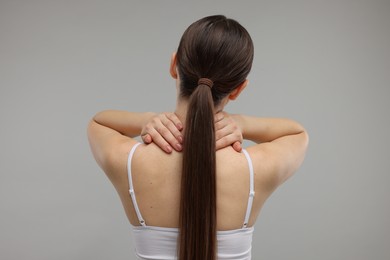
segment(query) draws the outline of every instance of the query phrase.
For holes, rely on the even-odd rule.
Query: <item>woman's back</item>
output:
[[[135,144],[130,151],[127,162],[128,187],[117,187],[132,226],[136,256],[140,259],[176,259],[177,255],[179,228],[181,172],[182,154],[178,153],[167,155],[154,145],[144,146],[146,145]],[[217,216],[216,251],[218,259],[240,259],[244,260],[251,259],[251,253],[253,230],[252,224],[261,206],[255,194],[254,173],[250,156],[244,149],[240,154],[231,148],[225,148],[217,152],[217,170],[216,174],[217,184]],[[259,192],[259,198],[264,198],[264,193]],[[254,209],[251,220],[248,224],[253,207]],[[127,182],[124,177],[120,183]],[[119,175],[124,176],[123,172]],[[120,164],[124,164],[123,160]]]
[[[160,148],[153,144],[149,145],[142,145],[137,148],[133,156],[131,165],[134,190],[139,209],[143,218],[148,226],[166,227],[177,228],[179,225],[179,212],[180,198],[182,154],[177,152],[170,154],[164,153]],[[250,189],[250,179],[248,162],[244,154],[236,152],[233,148],[227,147],[216,152],[217,163],[216,167],[217,193],[217,231],[240,229],[243,226],[247,207]],[[268,174],[255,171],[255,193],[252,210],[248,224],[248,226],[253,226],[257,216],[262,206],[269,194],[270,188],[265,177]],[[122,171],[120,175],[123,179],[117,189],[119,193],[127,215],[132,226],[140,226],[129,192],[126,168],[127,161],[124,155],[120,162]],[[127,147],[129,152],[131,147]]]

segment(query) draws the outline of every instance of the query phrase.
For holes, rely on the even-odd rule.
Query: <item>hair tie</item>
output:
[[[209,87],[211,89],[213,85],[213,81],[207,78],[200,78],[198,81],[198,86],[201,85],[205,85]]]

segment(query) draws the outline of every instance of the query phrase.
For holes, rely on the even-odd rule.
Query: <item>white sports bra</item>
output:
[[[132,226],[136,259],[159,260],[173,260],[177,259],[177,239],[179,231],[178,228],[173,228],[150,226],[146,225],[138,206],[132,180],[131,167],[131,163],[134,152],[141,143],[136,143],[129,153],[127,166],[129,185],[129,191],[140,226]],[[253,199],[255,194],[254,189],[254,177],[252,161],[246,150],[242,150],[248,162],[250,177],[250,186],[249,195],[246,213],[242,228],[240,229],[224,231],[217,231],[217,256],[218,260],[251,260],[251,246],[254,227],[247,227],[252,207]]]

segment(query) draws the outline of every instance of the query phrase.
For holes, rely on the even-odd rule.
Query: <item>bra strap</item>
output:
[[[248,153],[245,149],[241,149],[244,154],[248,162],[250,177],[250,189],[247,207],[243,228],[246,228],[248,224],[249,218],[251,214],[252,206],[255,193],[254,188],[254,173],[252,161]]]
[[[129,191],[133,204],[135,210],[140,224],[142,225],[140,226],[146,226],[144,219],[143,219],[141,214],[136,200],[136,196],[134,190],[132,178],[131,168],[131,164],[132,158],[136,149],[141,143],[138,143],[134,145],[131,150],[128,157],[127,167],[128,175],[129,187]]]

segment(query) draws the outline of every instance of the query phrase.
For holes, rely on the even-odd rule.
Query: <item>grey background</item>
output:
[[[249,86],[238,100],[228,106],[227,111],[262,116],[288,117],[300,121],[310,133],[311,141],[305,163],[296,175],[274,193],[265,206],[257,223],[253,246],[254,259],[390,259],[389,159],[390,131],[389,103],[390,91],[390,1],[324,1],[194,1],[187,3],[183,1],[40,1],[0,0],[0,259],[134,259],[130,227],[114,189],[92,158],[86,138],[86,123],[96,112],[106,109],[124,109],[134,111],[171,111],[175,104],[175,86],[168,73],[169,60],[185,28],[194,21],[206,15],[221,13],[238,20],[252,35],[255,46],[255,60]]]

